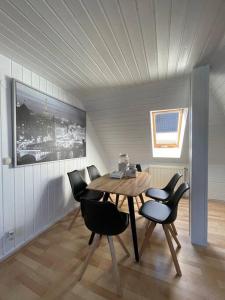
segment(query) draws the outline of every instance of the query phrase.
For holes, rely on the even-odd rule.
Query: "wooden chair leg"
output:
[[[126,196],[124,196],[119,207],[121,208],[122,207],[125,200],[126,200]]]
[[[144,203],[144,199],[142,194],[140,194],[139,197],[143,206]]]
[[[94,252],[99,245],[100,240],[100,236],[98,235],[96,235],[94,240],[90,247],[89,253],[88,254],[86,258],[80,273],[78,276],[78,281],[80,281],[81,280],[83,276],[85,271],[86,271],[88,264],[91,258],[94,253]]]
[[[114,200],[112,198],[110,194],[109,197],[109,198],[111,202],[115,204]]]
[[[136,203],[139,211],[140,207],[138,200],[138,197],[135,197]]]
[[[145,225],[145,235],[146,235],[149,227],[151,223],[151,221],[147,219],[146,218],[147,222]]]
[[[141,257],[145,248],[146,248],[148,242],[153,232],[156,225],[156,223],[155,222],[151,222],[147,229],[144,240],[142,244],[141,248],[139,252],[139,257],[141,260]]]
[[[173,230],[171,225],[172,224],[168,225],[168,228],[170,232],[178,247],[179,248],[181,248],[181,245],[175,233],[174,234],[174,230]]]
[[[108,241],[111,254],[112,259],[113,269],[114,274],[117,286],[117,292],[119,296],[122,296],[122,289],[121,284],[120,277],[117,264],[115,250],[113,242],[113,238],[111,236],[107,236]]]
[[[68,230],[72,230],[71,229],[79,214],[81,210],[81,207],[79,207],[79,208],[75,210],[74,216],[71,222],[68,227]]]
[[[127,255],[130,256],[130,254],[124,243],[118,234],[117,236],[116,234],[116,237],[118,241],[124,250]]]
[[[177,231],[174,223],[171,223],[172,230],[174,231],[175,235],[178,235],[178,232]]]
[[[174,249],[172,241],[170,235],[169,231],[168,226],[167,224],[163,224],[163,227],[166,237],[170,250],[172,256],[176,271],[178,276],[182,276],[181,270],[177,259],[176,253]]]

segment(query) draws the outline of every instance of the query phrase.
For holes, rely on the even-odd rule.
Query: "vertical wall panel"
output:
[[[46,163],[40,165],[40,201],[40,224],[41,228],[45,228],[43,227],[48,224],[48,204],[49,200],[48,195],[48,167]]]
[[[25,191],[24,199],[25,207],[25,240],[27,240],[31,238],[34,233],[34,198],[33,171],[33,166],[26,166],[24,169],[25,175],[24,173]]]
[[[65,207],[65,198],[66,200],[65,193],[65,179],[67,175],[65,173],[65,168],[64,161],[60,161],[59,164],[59,173],[60,187],[59,196],[61,205],[60,206],[60,210],[61,214],[63,211],[64,213],[66,212]]]
[[[32,82],[31,77],[31,71],[23,67],[22,72],[22,81],[27,84],[30,85],[31,85]]]
[[[2,159],[1,161],[2,155],[2,145],[1,132],[0,135],[0,257],[3,256],[3,241],[4,235],[3,220],[4,216],[3,214],[3,210],[4,206],[3,205],[2,188]],[[1,91],[2,91],[3,87],[3,80],[2,75],[0,70],[0,91]],[[0,92],[0,125],[1,123],[1,92]]]
[[[15,218],[15,244],[16,246],[20,244],[24,241],[25,235],[25,191],[24,172],[24,168],[18,168],[16,169],[15,170]]]
[[[58,98],[58,87],[57,86],[53,84],[52,87],[52,96]]]
[[[10,231],[14,231],[15,229],[15,211],[14,190],[14,173],[10,170],[8,166],[3,166],[3,176],[2,180],[3,184],[3,191],[4,211],[3,209],[4,217],[4,246],[3,244],[4,249],[4,253],[7,253],[11,251],[15,246],[15,240],[13,239],[9,239],[8,236],[8,232]]]
[[[59,217],[61,213],[60,209],[62,205],[62,200],[60,196],[60,192],[62,187],[61,187],[60,170],[59,162],[55,163],[54,164],[54,168],[55,184],[54,182],[55,188],[55,204],[54,217],[57,218]]]
[[[40,202],[41,196],[41,180],[40,165],[38,164],[33,166],[33,182],[34,200],[34,229],[37,233],[41,228],[41,200]]]
[[[32,72],[32,76],[31,80],[32,78],[31,83],[32,87],[37,88],[35,89],[39,89],[40,85],[40,83],[39,76],[36,74]]]
[[[48,163],[48,179],[49,177],[48,184],[48,213],[49,211],[48,220],[50,224],[54,219],[55,203],[55,186],[54,167],[54,163]]]
[[[190,162],[191,172],[190,170],[191,178],[191,217],[191,239],[192,243],[200,245],[207,245],[208,225],[208,126],[209,104],[209,66],[201,66],[194,69],[192,73],[192,85],[191,108],[191,114],[190,145]]]
[[[22,79],[22,66],[18,64],[13,61],[12,62],[12,77],[21,81]]]
[[[47,80],[41,77],[40,78],[40,90],[44,92],[45,93],[47,93]]]
[[[48,81],[46,81],[47,83],[47,93],[50,95],[52,95],[53,90],[52,83]]]

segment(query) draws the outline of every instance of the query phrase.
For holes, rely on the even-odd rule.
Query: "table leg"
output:
[[[134,209],[133,197],[128,196],[128,204],[130,216],[130,220],[132,232],[133,242],[135,258],[137,262],[139,262],[139,258],[138,245],[137,239],[136,226],[135,216]]]
[[[89,240],[88,244],[91,245],[93,241],[95,234],[96,233],[92,232],[90,237]],[[103,198],[103,202],[104,202],[108,201],[109,195],[109,193],[105,192]]]

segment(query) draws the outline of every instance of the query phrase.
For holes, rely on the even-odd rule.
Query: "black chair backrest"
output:
[[[124,222],[121,216],[121,214],[125,214],[118,211],[116,206],[112,203],[108,202],[99,202],[87,200],[83,200],[81,203],[81,208],[82,214],[84,218],[85,224],[89,230],[98,234],[107,235],[112,235],[114,231],[115,232],[122,226],[124,226]]]
[[[79,171],[77,170],[73,170],[75,171],[69,172],[67,174],[69,178],[70,183],[73,195],[75,199],[75,200],[80,201],[79,198],[79,194],[83,192],[86,188],[87,184],[83,179],[81,176]]]
[[[136,168],[138,172],[142,172],[142,168],[140,164],[136,164]]]
[[[170,180],[168,184],[166,185],[167,186],[162,189],[166,191],[170,194],[173,193],[175,187],[178,181],[182,176],[180,173],[176,173]]]
[[[97,166],[92,165],[90,166],[87,167],[87,168],[90,179],[92,181],[100,177],[101,177],[101,175],[97,168],[95,167]]]
[[[171,212],[169,217],[167,218],[167,222],[170,223],[170,222],[174,222],[177,216],[177,210],[180,199],[181,199],[185,192],[189,190],[190,188],[188,183],[184,182],[178,188],[173,194],[170,198],[166,205],[170,207],[171,208]]]

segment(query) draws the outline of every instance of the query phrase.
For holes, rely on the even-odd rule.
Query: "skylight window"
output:
[[[151,121],[152,147],[153,153],[153,157],[159,157],[178,158],[181,156],[181,152],[182,148],[185,129],[188,109],[186,108],[178,108],[180,109],[175,109],[155,111],[150,111]]]

